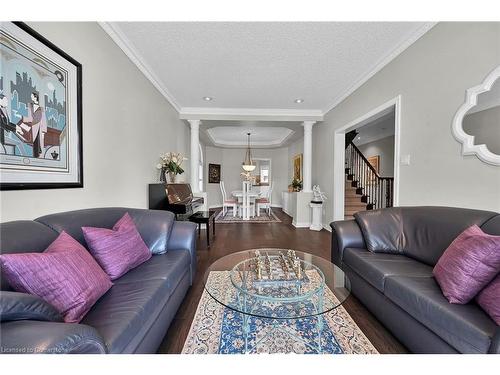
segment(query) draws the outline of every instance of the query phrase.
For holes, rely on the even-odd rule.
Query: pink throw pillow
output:
[[[132,219],[128,213],[124,213],[126,214],[116,223],[112,229],[88,227],[82,227],[83,233],[88,246],[89,250],[99,264],[109,276],[112,281],[120,277],[130,270],[138,266],[151,258],[152,254],[140,235]]]
[[[465,304],[472,300],[497,274],[500,269],[500,236],[489,235],[483,232],[477,225],[473,225],[460,234],[449,246],[438,261],[433,270],[433,274],[441,288],[445,297],[452,303]]]
[[[480,292],[476,298],[477,303],[481,306],[484,311],[495,321],[497,325],[500,325],[500,272],[493,281],[489,284]]]
[[[10,285],[17,291],[36,295],[52,305],[63,315],[65,323],[78,323],[102,295],[113,285],[109,278],[83,246],[69,235],[64,230],[50,246],[43,253],[29,253],[7,254],[0,255],[0,265]]]

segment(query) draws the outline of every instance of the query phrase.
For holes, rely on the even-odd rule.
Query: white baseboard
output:
[[[292,225],[297,228],[309,228],[311,224],[308,222],[298,222],[298,223],[294,221],[292,221]]]
[[[332,228],[327,224],[323,224],[323,228],[328,231],[331,232],[332,232]]]

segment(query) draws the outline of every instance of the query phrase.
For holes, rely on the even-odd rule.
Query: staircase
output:
[[[356,146],[352,142],[356,135],[355,131],[346,134],[345,165],[345,192],[344,215],[344,219],[352,219],[355,213],[361,211],[390,207],[393,205],[393,177],[381,177]]]

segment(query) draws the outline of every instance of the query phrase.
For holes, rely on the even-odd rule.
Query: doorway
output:
[[[376,108],[357,119],[335,131],[334,139],[334,191],[333,204],[334,220],[351,219],[355,212],[395,206],[399,203],[400,109],[400,95]]]

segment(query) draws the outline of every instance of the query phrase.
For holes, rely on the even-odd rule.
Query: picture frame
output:
[[[301,153],[296,155],[295,155],[293,159],[293,179],[299,180],[302,181],[303,177],[303,171],[302,173],[303,167],[303,154]]]
[[[380,155],[376,155],[372,156],[367,158],[367,159],[370,164],[375,170],[378,173],[376,174],[380,174],[380,169],[379,171],[380,165]]]
[[[221,179],[221,165],[219,164],[209,164],[208,169],[208,182],[211,183],[220,183]]]
[[[82,91],[82,64],[23,22],[0,22],[0,119],[0,190],[48,189],[61,188],[83,188]]]

